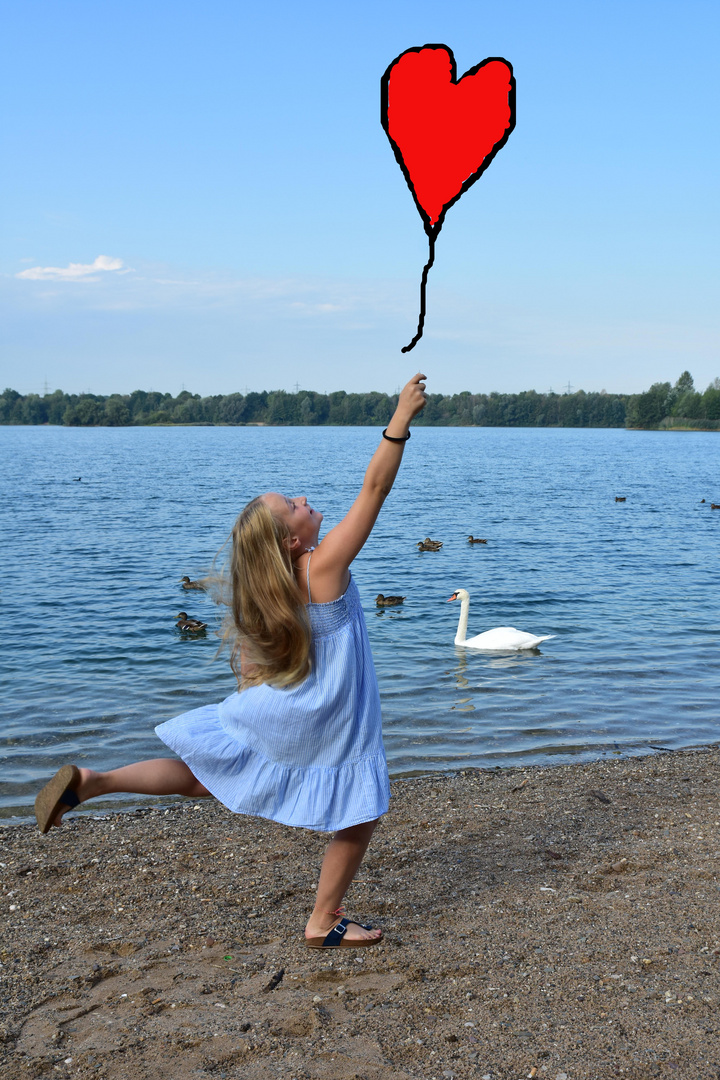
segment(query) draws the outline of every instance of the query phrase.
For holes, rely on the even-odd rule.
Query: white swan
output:
[[[466,637],[468,620],[470,598],[468,592],[463,589],[457,589],[447,602],[461,599],[461,609],[457,632],[455,638],[455,645],[490,651],[515,651],[535,648],[542,642],[551,638],[556,635],[536,636],[516,629],[512,627],[498,627],[487,631],[469,639]]]

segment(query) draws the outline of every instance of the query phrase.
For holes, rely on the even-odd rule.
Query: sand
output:
[[[326,837],[231,814],[215,802],[183,803],[123,813],[72,815],[46,838],[27,825],[3,830],[0,1060],[3,1076],[26,1080],[42,1077],[183,1080],[199,1078],[385,1080],[466,1078],[564,1080],[720,1077],[720,970],[718,748],[578,765],[478,771],[394,783],[391,808],[347,897],[348,914],[384,927],[385,941],[372,950],[321,952],[304,949],[302,931]]]

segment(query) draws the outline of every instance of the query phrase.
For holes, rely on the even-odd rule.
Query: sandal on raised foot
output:
[[[349,925],[358,925],[367,930],[373,929],[372,926],[361,924],[344,917],[330,931],[325,937],[314,937],[305,940],[308,948],[316,949],[329,948],[362,948],[372,946],[382,942],[382,936],[378,938],[346,941],[345,935]]]
[[[72,808],[78,805],[80,801],[76,790],[81,781],[81,775],[79,769],[74,765],[69,764],[60,768],[54,776],[41,790],[36,797],[34,806],[36,819],[41,832],[45,834],[49,831],[58,812],[62,806]]]

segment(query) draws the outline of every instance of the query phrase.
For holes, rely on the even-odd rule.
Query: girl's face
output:
[[[320,527],[323,519],[323,514],[309,506],[306,496],[288,497],[275,492],[271,492],[262,496],[262,500],[267,504],[271,511],[285,522],[290,529],[291,549],[293,556],[301,554],[308,548],[317,546]]]

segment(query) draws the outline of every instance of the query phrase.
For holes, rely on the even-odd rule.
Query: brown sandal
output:
[[[79,769],[74,765],[69,764],[60,768],[54,776],[42,789],[38,794],[34,804],[36,820],[41,832],[45,834],[49,831],[61,806],[74,807],[80,803],[76,790],[81,781],[81,775]]]

